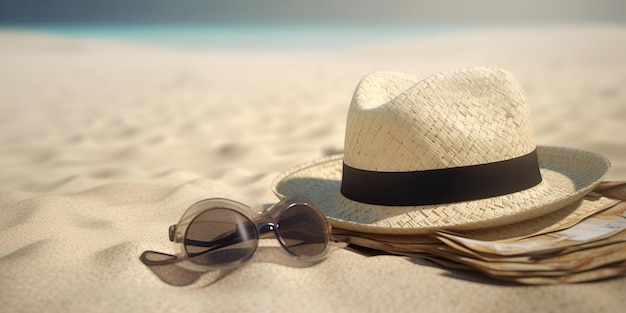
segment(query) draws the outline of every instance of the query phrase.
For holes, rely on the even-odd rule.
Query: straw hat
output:
[[[344,154],[320,159],[283,172],[273,181],[272,190],[280,198],[298,194],[307,196],[320,206],[334,227],[362,232],[419,234],[437,229],[461,230],[499,226],[537,217],[561,208],[580,199],[600,182],[610,171],[610,163],[605,157],[589,152],[565,148],[536,146],[525,96],[520,85],[510,73],[500,69],[477,67],[444,72],[421,80],[409,75],[391,72],[379,72],[366,76],[357,87],[348,112],[345,139]]]

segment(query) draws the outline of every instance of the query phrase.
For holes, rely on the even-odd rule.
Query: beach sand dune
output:
[[[458,67],[485,65],[505,68],[516,76],[527,93],[538,144],[564,146],[593,151],[608,157],[614,165],[609,180],[626,180],[626,27],[605,25],[485,30],[464,32],[406,42],[390,42],[340,50],[308,51],[229,51],[193,50],[11,31],[0,32],[0,242],[0,311],[250,311],[265,307],[290,311],[391,311],[413,309],[424,311],[527,311],[534,307],[542,311],[609,311],[626,304],[622,293],[626,280],[618,279],[600,283],[539,288],[504,287],[481,276],[430,266],[425,262],[390,256],[367,257],[350,251],[338,251],[325,261],[310,268],[297,268],[269,262],[253,262],[205,288],[176,288],[165,284],[137,259],[143,250],[172,251],[166,228],[177,221],[188,206],[203,198],[227,196],[258,208],[276,202],[269,185],[279,171],[342,149],[347,108],[357,82],[372,71],[389,70],[424,76]]]

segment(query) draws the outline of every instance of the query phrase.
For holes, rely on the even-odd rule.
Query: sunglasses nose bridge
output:
[[[263,239],[271,237],[272,235],[276,238],[278,239],[279,237],[278,226],[275,222],[267,221],[269,222],[265,222],[257,224],[257,227],[259,231],[260,238]]]

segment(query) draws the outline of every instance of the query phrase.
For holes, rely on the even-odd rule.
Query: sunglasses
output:
[[[185,261],[190,269],[199,270],[211,270],[228,268],[241,265],[251,259],[257,250],[260,239],[275,236],[284,250],[290,255],[300,260],[314,262],[322,260],[333,247],[347,247],[348,239],[342,241],[331,238],[331,228],[321,210],[308,199],[302,196],[294,196],[281,201],[266,211],[260,214],[244,204],[231,200],[218,198],[202,200],[192,205],[183,215],[178,224],[169,227],[169,239],[178,245],[179,250],[177,256],[153,251],[145,251],[140,258],[143,263],[149,266],[171,264]]]

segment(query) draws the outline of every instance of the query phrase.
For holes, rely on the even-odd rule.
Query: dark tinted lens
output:
[[[207,265],[223,265],[244,260],[248,258],[255,251],[258,239],[256,229],[250,220],[241,214],[230,209],[217,208],[202,213],[195,218],[190,224],[185,237],[185,249],[190,259],[196,263]]]
[[[327,239],[325,231],[324,222],[320,217],[312,208],[304,205],[296,205],[289,208],[281,214],[279,221],[279,233],[287,249],[298,256],[315,256],[324,252],[327,245]]]

